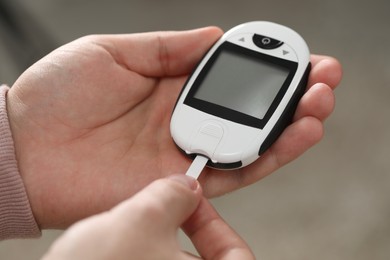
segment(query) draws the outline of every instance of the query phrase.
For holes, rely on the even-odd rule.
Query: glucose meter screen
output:
[[[254,117],[259,119],[263,119],[286,79],[289,73],[289,69],[273,63],[267,62],[254,56],[225,50],[220,52],[212,67],[208,72],[194,96],[196,98],[234,110]]]

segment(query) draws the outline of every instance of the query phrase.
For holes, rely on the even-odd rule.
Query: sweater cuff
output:
[[[6,96],[9,89],[8,87],[3,85],[4,86],[0,86],[0,240],[18,238],[28,238],[39,237],[41,232],[34,218],[24,185],[23,181],[19,173],[14,147],[12,135],[8,119],[6,101]]]

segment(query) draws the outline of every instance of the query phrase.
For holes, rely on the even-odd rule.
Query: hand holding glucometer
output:
[[[211,48],[201,61],[185,84],[179,97],[172,115],[170,128],[173,139],[179,149],[189,156],[196,159],[198,166],[196,172],[191,174],[195,177],[200,173],[206,163],[210,167],[221,169],[235,169],[243,167],[255,161],[278,137],[289,123],[295,111],[297,105],[305,90],[310,70],[310,52],[305,42],[301,36],[289,28],[278,24],[267,22],[249,22],[235,27],[224,34]]]

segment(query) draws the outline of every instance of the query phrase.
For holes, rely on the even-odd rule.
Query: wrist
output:
[[[23,181],[19,173],[15,152],[14,144],[9,122],[7,113],[6,96],[9,88],[5,86],[0,86],[0,196],[0,206],[2,214],[0,216],[0,239],[36,237],[40,235],[40,231],[32,212]]]

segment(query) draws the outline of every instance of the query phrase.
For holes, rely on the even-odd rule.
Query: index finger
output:
[[[225,260],[232,259],[240,259],[245,260],[256,259],[248,246],[242,238],[231,228],[223,220],[208,201],[204,197],[194,214],[182,225],[183,230],[191,240],[203,259],[221,259]]]

